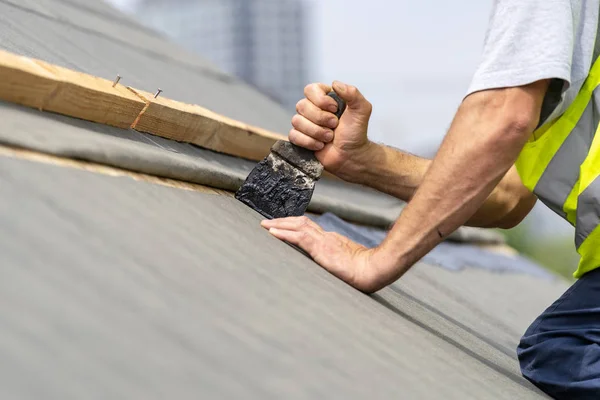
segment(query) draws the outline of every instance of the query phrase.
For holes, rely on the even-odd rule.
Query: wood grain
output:
[[[169,99],[162,96],[155,99],[153,94],[118,84],[114,88],[112,81],[0,50],[0,99],[30,107],[125,129],[129,128],[182,142],[192,143],[204,148],[238,157],[258,161],[269,155],[271,146],[278,140],[287,140],[285,136],[243,123],[213,112],[201,106],[188,104]]]
[[[77,118],[122,128],[128,128],[136,120],[146,103],[121,85],[112,88],[113,82],[97,77],[64,68],[40,61],[0,51],[0,99],[45,111],[53,112]]]
[[[201,106],[188,104],[161,97],[155,99],[153,94],[131,88],[129,89],[149,103],[133,125],[133,129],[178,141],[191,143],[215,151],[252,160],[261,160],[269,154],[271,146],[278,140],[286,140],[285,136],[243,123],[213,112]]]

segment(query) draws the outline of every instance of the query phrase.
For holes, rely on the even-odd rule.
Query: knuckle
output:
[[[347,89],[348,94],[351,96],[356,96],[358,92],[358,89],[354,86],[349,85]]]
[[[307,84],[304,89],[304,94],[307,95],[313,91],[316,84],[314,83],[309,83],[311,84]]]
[[[299,127],[301,122],[302,118],[299,114],[295,114],[292,118],[291,122],[294,127],[297,128]]]
[[[310,239],[310,235],[305,231],[303,231],[299,233],[299,237],[300,241],[305,242],[306,242]]]

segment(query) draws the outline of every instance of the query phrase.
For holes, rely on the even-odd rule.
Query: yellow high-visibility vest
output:
[[[594,97],[594,92],[600,84],[600,58],[594,63],[585,82],[573,102],[560,117],[536,130],[521,152],[515,165],[525,186],[536,194],[541,201],[572,224],[575,228],[575,244],[578,252],[581,257],[578,268],[574,274],[575,279],[600,266],[600,139],[599,118]]]

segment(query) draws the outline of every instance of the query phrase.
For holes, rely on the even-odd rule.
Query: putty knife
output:
[[[315,157],[314,152],[282,140],[276,142],[271,149],[271,153],[256,166],[236,193],[235,198],[269,219],[293,216],[303,216],[310,202],[316,182],[320,177],[323,171],[323,166]],[[338,103],[338,110],[335,114],[339,119],[347,107],[345,103],[334,91],[327,94]]]

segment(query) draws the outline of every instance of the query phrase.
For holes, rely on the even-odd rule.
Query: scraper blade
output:
[[[286,141],[278,141],[272,146],[270,154],[257,165],[249,175],[244,183],[236,193],[235,198],[242,202],[269,219],[304,215],[312,197],[316,181],[320,178],[324,168],[311,151],[300,147]],[[328,93],[338,104],[338,110],[336,116],[340,118],[346,107],[346,103],[334,92]]]

